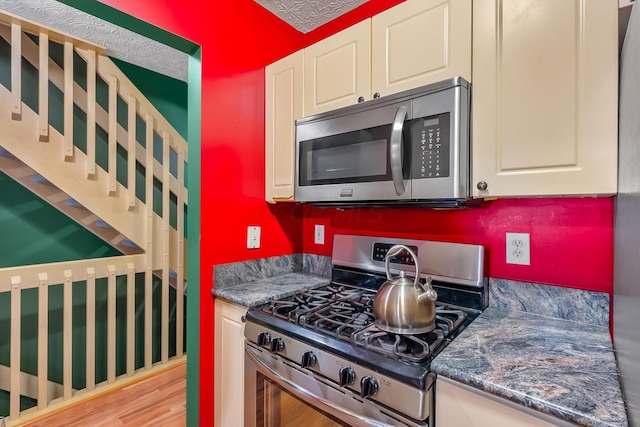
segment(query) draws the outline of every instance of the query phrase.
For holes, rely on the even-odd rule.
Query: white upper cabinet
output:
[[[371,75],[371,19],[359,23],[304,49],[304,111],[307,116],[357,103],[359,98],[369,99],[371,87],[370,83]]]
[[[618,77],[617,20],[617,3],[609,1],[566,0],[473,0],[473,178],[472,186],[475,197],[613,194],[617,192],[617,81]]]
[[[410,0],[377,15],[372,18],[372,92],[383,96],[457,76],[461,76],[471,83],[471,47],[472,9],[470,0]]]
[[[295,120],[303,116],[303,51],[301,50],[266,67],[265,74],[265,103],[265,197],[267,202],[286,201],[293,201],[294,192],[295,152]]]
[[[471,0],[409,0],[344,30],[305,49],[305,96],[304,109],[307,116],[369,100],[374,97],[387,95],[460,75],[471,82]]]

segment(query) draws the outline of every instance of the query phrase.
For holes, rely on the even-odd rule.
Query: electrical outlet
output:
[[[248,228],[247,239],[247,247],[248,249],[252,249],[259,248],[260,246],[260,234],[261,228],[258,226],[249,226]]]
[[[511,264],[530,265],[530,237],[529,233],[506,233],[506,263]]]
[[[315,227],[314,238],[314,242],[315,244],[324,245],[324,233],[325,229],[324,225],[316,224]]]

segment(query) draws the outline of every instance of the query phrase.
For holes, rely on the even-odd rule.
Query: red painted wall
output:
[[[102,0],[102,2],[197,43],[202,47],[203,81],[202,85],[201,244],[201,281],[200,290],[201,312],[200,426],[213,426],[213,359],[214,304],[210,294],[213,266],[217,264],[300,252],[302,248],[302,209],[293,205],[273,206],[264,203],[264,66],[295,51],[396,4],[403,0],[371,0],[356,10],[306,35],[300,33],[251,0],[213,1],[197,0],[186,3],[181,0]],[[262,226],[262,247],[256,250],[246,250],[246,228],[249,224]]]
[[[202,45],[203,83],[202,118],[201,271],[201,356],[200,425],[213,425],[213,301],[210,294],[213,265],[304,251],[329,255],[333,233],[370,233],[484,244],[489,249],[491,276],[612,292],[613,199],[515,199],[494,201],[484,208],[464,211],[394,210],[352,210],[318,209],[289,205],[269,206],[264,201],[264,66],[335,32],[398,3],[403,0],[371,0],[352,12],[306,35],[301,34],[275,17],[251,0],[234,0],[225,2],[166,0],[101,0],[107,4]],[[505,235],[507,231],[531,233],[531,267],[505,264]],[[247,225],[260,225],[262,229],[262,248],[250,251],[245,248]],[[313,245],[313,226],[316,222],[327,225],[327,245]]]
[[[489,255],[489,275],[493,277],[535,282],[612,293],[613,287],[613,198],[576,198],[558,199],[549,198],[545,199],[513,199],[495,200],[480,208],[463,210],[391,209],[357,209],[340,211],[335,209],[305,207],[303,252],[330,255],[333,234],[365,234],[403,237],[478,244],[485,246]],[[530,233],[531,253],[531,266],[506,264],[506,232],[521,232]],[[315,245],[313,237],[315,224],[325,224],[327,245]]]

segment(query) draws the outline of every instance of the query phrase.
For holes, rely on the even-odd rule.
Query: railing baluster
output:
[[[38,341],[38,397],[37,401],[38,405],[38,409],[42,410],[48,406],[48,395],[47,391],[48,377],[48,314],[49,310],[48,303],[48,277],[47,273],[38,273],[38,280],[39,285],[38,292]]]
[[[145,312],[144,321],[145,334],[144,337],[144,352],[145,368],[147,369],[151,368],[152,364],[152,296],[153,286],[152,277],[153,279],[152,270],[152,264],[148,262],[145,274],[145,293],[144,314]]]
[[[178,166],[177,175],[178,186],[177,199],[177,228],[176,232],[178,241],[177,258],[177,266],[176,305],[176,353],[177,357],[183,356],[184,350],[184,340],[183,333],[184,327],[183,323],[184,311],[184,221],[184,195],[183,191],[184,183],[184,151],[178,148],[177,155]]]
[[[72,396],[72,346],[73,341],[72,336],[73,331],[72,326],[73,302],[72,297],[72,270],[64,270],[63,275],[64,275],[63,304],[63,377],[64,400],[70,399]]]
[[[107,379],[108,383],[114,383],[116,376],[116,269],[115,265],[108,265],[108,271],[107,322]]]
[[[64,160],[71,160],[74,154],[73,137],[73,125],[74,97],[73,90],[74,86],[73,71],[73,67],[74,47],[71,41],[68,41],[64,43],[64,113]]]
[[[16,23],[12,23],[11,28],[11,85],[12,95],[11,99],[12,111],[12,120],[21,120],[22,110],[21,88],[22,84],[22,66],[22,43],[21,39],[22,33],[22,28],[20,24]]]
[[[48,112],[49,76],[49,37],[47,33],[41,32],[39,35],[39,109],[39,140],[44,142],[49,140],[49,126],[48,122],[49,118]]]
[[[117,135],[118,131],[117,114],[118,79],[114,76],[110,76],[108,84],[109,88],[109,96],[108,113],[109,117],[108,142],[108,173],[109,175],[108,194],[112,196],[116,194],[117,188]]]
[[[127,346],[126,344],[127,352],[127,375],[130,376],[134,374],[135,370],[135,267],[133,263],[127,263],[127,312],[126,316],[127,328]]]
[[[10,353],[11,382],[10,397],[10,417],[15,420],[20,416],[20,402],[21,386],[20,377],[21,367],[20,363],[21,345],[21,276],[11,276],[11,328],[10,332],[11,336]]]
[[[96,282],[95,269],[92,267],[87,268],[86,293],[86,390],[91,391],[95,389],[95,311],[96,293],[95,280]]]
[[[170,260],[170,161],[170,135],[164,130],[162,141],[163,145],[162,168],[163,172],[162,197],[162,219],[163,229],[162,246],[163,250],[162,271],[161,336],[161,359],[164,364],[168,361],[169,299],[169,292],[170,278],[169,274]]]
[[[87,169],[87,176],[90,177],[96,173],[96,158],[95,154],[96,144],[96,52],[90,49],[87,52],[87,126],[87,145],[86,149]]]
[[[154,252],[153,243],[154,218],[153,203],[154,190],[153,183],[153,164],[154,159],[153,155],[154,147],[154,117],[148,114],[146,116],[146,133],[145,152],[146,158],[145,179],[146,239],[146,257],[145,288],[145,367],[150,369],[152,362],[151,352],[152,346],[151,327],[152,317],[152,303],[151,296],[152,288]]]
[[[135,208],[136,198],[136,107],[137,101],[134,96],[130,95],[128,99],[128,126],[127,130],[128,136],[127,156],[128,162],[128,178],[127,182],[128,190],[128,210]]]

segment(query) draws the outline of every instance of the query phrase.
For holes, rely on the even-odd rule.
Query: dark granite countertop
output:
[[[504,308],[489,307],[480,316],[433,360],[431,367],[438,374],[566,421],[585,426],[627,426],[627,419],[622,397],[609,329],[602,327]]]
[[[213,288],[212,294],[220,298],[248,307],[252,307],[263,304],[275,299],[284,298],[305,289],[320,287],[329,283],[330,279],[319,275],[299,273],[288,273],[282,275],[253,281],[222,288]]]

